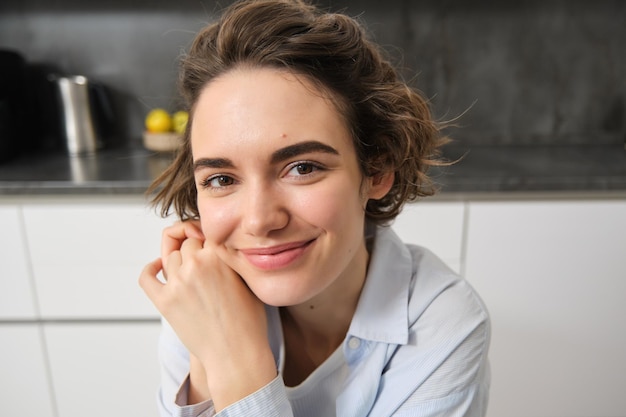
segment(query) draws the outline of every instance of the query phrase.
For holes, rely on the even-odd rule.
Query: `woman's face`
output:
[[[241,276],[253,292],[265,303],[277,306],[295,305],[323,297],[326,289],[336,292],[363,282],[368,257],[364,242],[364,208],[368,198],[382,198],[389,188],[385,181],[375,183],[361,174],[351,138],[343,120],[333,104],[305,78],[272,69],[236,69],[206,85],[195,107],[191,131],[191,140],[201,226],[207,242],[218,254],[221,259]]]

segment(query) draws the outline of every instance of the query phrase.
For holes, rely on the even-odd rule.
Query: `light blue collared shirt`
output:
[[[280,375],[265,387],[221,411],[219,417],[329,417],[402,416],[425,417],[482,417],[486,414],[490,377],[487,355],[490,339],[489,316],[483,303],[467,281],[460,277],[428,250],[414,245],[405,245],[390,228],[380,226],[377,230],[367,276],[350,328],[342,345],[299,386],[286,388]],[[206,417],[215,415],[211,401],[186,407],[189,354],[165,321],[160,342],[162,381],[158,399],[161,416]],[[269,340],[280,371],[284,362],[284,346],[278,309],[268,306]]]

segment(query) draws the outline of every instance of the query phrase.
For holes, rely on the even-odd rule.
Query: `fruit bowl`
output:
[[[182,136],[181,134],[174,132],[168,132],[156,133],[145,131],[143,134],[143,144],[146,149],[158,152],[171,152],[176,151],[180,147]]]

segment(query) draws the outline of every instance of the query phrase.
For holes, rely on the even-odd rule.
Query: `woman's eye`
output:
[[[226,175],[218,175],[216,176],[210,177],[203,181],[203,187],[217,188],[226,187],[234,184],[234,179]]]
[[[318,167],[310,163],[298,163],[292,167],[290,171],[291,174],[294,175],[301,176],[310,174],[314,172],[314,171],[318,169]]]

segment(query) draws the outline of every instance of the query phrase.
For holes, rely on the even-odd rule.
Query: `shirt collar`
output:
[[[353,318],[348,333],[359,338],[379,342],[398,344],[406,344],[408,340],[408,304],[410,284],[412,273],[412,262],[410,252],[391,228],[387,227],[378,227],[376,233],[373,250],[370,257],[367,277]]]

